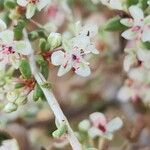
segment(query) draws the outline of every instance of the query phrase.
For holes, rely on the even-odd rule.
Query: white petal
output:
[[[64,52],[60,51],[57,51],[53,53],[51,57],[52,64],[57,66],[62,64],[63,62],[64,56]]]
[[[105,126],[107,122],[106,118],[104,114],[99,112],[95,112],[93,113],[89,116],[90,120],[95,127],[96,125],[96,127],[100,124],[104,126]]]
[[[87,25],[86,25],[81,29],[80,34],[85,36],[89,36],[91,38],[95,36],[97,34],[98,30],[98,29],[97,25],[91,24]]]
[[[123,8],[121,0],[110,0],[110,7],[114,9],[123,10]]]
[[[133,64],[134,65],[137,61],[136,56],[132,55],[126,55],[124,59],[124,65],[123,63],[124,67],[124,69],[127,73],[129,71]]]
[[[127,30],[122,33],[122,37],[123,37],[128,40],[134,40],[137,36],[137,32],[133,32],[132,29],[129,29]]]
[[[120,129],[123,125],[123,121],[118,117],[117,117],[113,119],[107,124],[107,128],[108,132],[112,133]]]
[[[28,55],[32,53],[31,49],[27,43],[28,42],[22,41],[15,41],[14,43],[14,47],[15,51],[19,53],[24,55]]]
[[[92,129],[91,127],[88,131],[88,133],[91,138],[95,138],[103,135],[103,133],[97,128],[92,127]]]
[[[39,11],[40,11],[52,1],[50,0],[39,0],[38,4],[37,2],[37,7]]]
[[[146,80],[147,76],[147,69],[146,71],[144,67],[142,68],[141,66],[140,68],[136,68],[131,70],[130,71],[128,75],[130,79],[131,78],[133,80],[140,82],[144,82]]]
[[[137,51],[137,56],[140,61],[145,61],[143,62],[147,61],[150,61],[150,51],[148,50],[139,48]]]
[[[134,19],[134,23],[137,25],[140,25],[141,24],[141,20],[145,19],[144,18],[144,14],[142,9],[141,9],[137,6],[131,6],[129,9],[129,11],[131,15]]]
[[[146,25],[150,25],[150,16],[149,14],[146,18],[145,16],[144,23]]]
[[[89,44],[90,46],[90,38],[88,36],[82,35],[78,35],[80,36],[76,36],[76,37],[71,39],[71,40],[73,47],[78,47],[80,49],[86,50],[86,48]]]
[[[128,27],[132,27],[134,24],[133,19],[131,18],[124,18],[126,19],[122,19],[120,20],[121,24],[122,24]]]
[[[36,9],[36,5],[35,4],[31,4],[31,3],[27,5],[26,16],[27,20],[28,19],[32,18],[35,13]]]
[[[7,27],[5,23],[1,18],[0,20],[0,32],[6,29]]]
[[[0,39],[1,39],[3,43],[7,44],[11,44],[12,43],[14,38],[14,34],[13,31],[7,30],[3,31],[0,33]]]
[[[95,54],[99,54],[99,52],[95,47],[94,45],[89,45],[86,49],[87,53],[93,52],[91,53]],[[85,53],[86,53],[86,52],[85,51]]]
[[[81,65],[78,69],[75,70],[75,73],[83,77],[86,77],[90,75],[91,73],[91,71],[88,65],[83,65],[85,66]]]
[[[67,64],[67,66],[65,68],[62,64],[60,67],[57,75],[60,76],[62,76],[71,70],[72,66],[71,64]]]
[[[141,38],[143,42],[147,42],[150,41],[150,27],[148,25],[146,28],[145,26],[143,33],[142,32],[142,37]]]
[[[117,98],[122,102],[128,102],[132,95],[132,92],[130,88],[125,86],[123,87],[119,90],[119,91],[117,95]]]
[[[24,7],[29,3],[28,0],[17,0],[18,5],[22,6],[23,7]]]

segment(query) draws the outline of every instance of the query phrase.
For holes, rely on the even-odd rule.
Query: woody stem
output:
[[[51,90],[50,90],[46,88],[41,86],[44,85],[46,83],[46,79],[44,77],[39,71],[36,65],[35,59],[34,57],[34,53],[31,45],[29,39],[28,39],[26,30],[24,30],[24,37],[29,47],[28,48],[30,49],[31,53],[28,57],[30,64],[30,68],[31,66],[32,73],[37,83],[38,83],[42,90],[46,98],[49,105],[50,105],[51,109],[53,112],[55,116],[55,117],[60,124],[64,122],[65,121],[68,130],[67,131],[67,137],[71,145],[73,150],[82,150],[81,147],[81,145],[78,140],[76,136],[75,136],[73,131],[66,117],[60,107],[60,106],[57,101],[54,95]]]

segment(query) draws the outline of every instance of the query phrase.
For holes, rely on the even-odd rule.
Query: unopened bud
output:
[[[79,129],[83,131],[87,131],[90,127],[91,126],[89,120],[86,119],[86,120],[81,121],[78,126]]]
[[[7,103],[9,104],[5,105],[4,110],[6,113],[10,113],[16,111],[18,107],[18,105],[14,103]]]
[[[8,92],[7,95],[7,100],[10,102],[15,102],[19,95],[17,91],[15,90]]]
[[[48,42],[50,43],[52,49],[59,47],[61,44],[62,38],[60,33],[57,33],[54,32],[50,33],[50,34],[48,38]]]

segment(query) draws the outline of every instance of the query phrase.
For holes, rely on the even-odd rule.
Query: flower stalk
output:
[[[27,36],[27,33],[25,29],[24,32],[24,37],[26,41],[29,46],[31,53],[28,57],[30,64],[30,68],[31,66],[32,73],[35,79],[40,86],[48,102],[48,103],[50,106],[56,118],[60,125],[61,124],[65,122],[67,126],[67,137],[71,145],[73,150],[81,150],[81,145],[78,140],[73,131],[66,117],[60,107],[60,106],[57,101],[54,95],[51,90],[48,89],[42,86],[45,82],[46,84],[46,80],[42,74],[41,74],[36,66],[33,50],[31,45]]]

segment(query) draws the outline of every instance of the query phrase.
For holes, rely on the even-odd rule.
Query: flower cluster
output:
[[[0,70],[4,70],[7,64],[11,64],[15,67],[13,68],[18,68],[19,64],[20,55],[29,55],[30,53],[30,52],[25,41],[14,41],[14,32],[10,30],[6,29],[6,25],[1,19],[0,22],[0,30],[1,28],[0,33]]]
[[[53,53],[51,57],[52,63],[53,64],[57,66],[61,65],[60,66],[60,68],[58,72],[58,76],[62,76],[73,68],[73,69],[75,72],[77,74],[84,77],[89,76],[91,72],[89,66],[89,64],[86,59],[87,57],[90,53],[96,54],[100,53],[99,52],[94,46],[91,42],[91,39],[96,35],[97,31],[97,27],[94,25],[87,25],[89,26],[81,27],[76,36],[71,39],[67,41],[67,46],[65,42],[63,43],[62,43],[64,51],[66,52],[60,51],[60,50]]]

